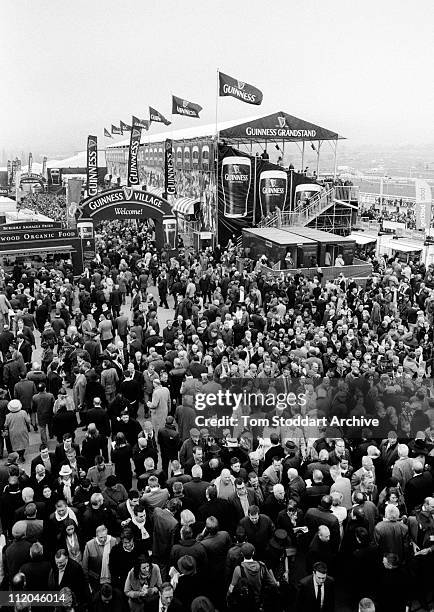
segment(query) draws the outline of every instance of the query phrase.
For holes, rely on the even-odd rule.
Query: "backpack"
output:
[[[240,571],[241,575],[228,599],[228,607],[239,612],[246,612],[255,611],[261,608],[260,602],[257,601],[257,597],[253,588],[249,581],[243,565],[240,563]],[[260,572],[261,592],[262,590],[262,582],[265,574],[266,568],[262,562],[260,562]]]

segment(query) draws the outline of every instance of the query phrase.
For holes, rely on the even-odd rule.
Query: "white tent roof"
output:
[[[41,174],[42,170],[42,163],[34,162],[32,164],[32,173],[39,174]],[[28,171],[28,165],[26,165],[22,167],[22,173],[27,173]]]
[[[216,123],[203,125],[174,130],[171,130],[169,125],[165,132],[160,132],[151,135],[143,129],[141,141],[142,144],[150,144],[162,142],[167,138],[171,138],[176,141],[183,140],[189,140],[206,136],[213,137],[216,135]],[[256,116],[247,118],[221,122],[217,122],[217,127],[219,132],[225,129],[256,119],[261,118]],[[107,148],[122,148],[129,146],[130,138],[129,138],[107,145]],[[156,123],[152,123],[151,128]]]
[[[82,151],[77,154],[71,157],[61,160],[51,160],[47,162],[47,168],[86,168],[87,164],[87,151]],[[98,167],[106,167],[105,150],[98,150]]]
[[[349,239],[350,238],[355,240],[357,244],[362,245],[372,243],[377,241],[378,236],[373,235],[369,235],[362,232],[354,232],[349,235]]]

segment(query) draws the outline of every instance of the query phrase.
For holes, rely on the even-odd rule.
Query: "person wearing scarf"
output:
[[[66,500],[67,504],[72,504],[72,500],[75,487],[72,477],[72,468],[68,465],[63,465],[59,473],[59,483],[57,489],[59,494]]]
[[[160,570],[157,564],[151,563],[149,556],[145,555],[140,555],[134,567],[129,572],[126,579],[124,591],[128,599],[129,606],[131,612],[144,612],[146,604],[149,604],[159,598],[159,592],[162,582]]]
[[[93,593],[99,591],[101,584],[110,583],[111,579],[109,568],[109,556],[112,549],[116,544],[116,538],[109,535],[107,529],[103,524],[96,528],[96,537],[87,542],[83,556],[83,569],[85,576],[88,580]]]
[[[64,547],[67,551],[70,558],[75,561],[81,565],[82,563],[82,549],[80,540],[77,531],[77,526],[73,519],[68,518],[63,521],[64,531]]]

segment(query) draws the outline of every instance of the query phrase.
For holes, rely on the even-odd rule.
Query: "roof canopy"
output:
[[[312,141],[333,140],[342,139],[343,137],[332,131],[290,115],[282,111],[260,118],[255,119],[220,131],[220,139],[233,140],[238,142],[263,141],[272,140],[297,142],[302,141]]]

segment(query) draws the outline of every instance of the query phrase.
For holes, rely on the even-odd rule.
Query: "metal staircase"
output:
[[[277,211],[270,217],[264,219],[259,223],[259,227],[278,227],[301,226],[305,226],[315,219],[333,205],[335,200],[335,189],[331,188],[326,191],[316,194],[311,200],[308,206],[301,204],[292,211]]]

